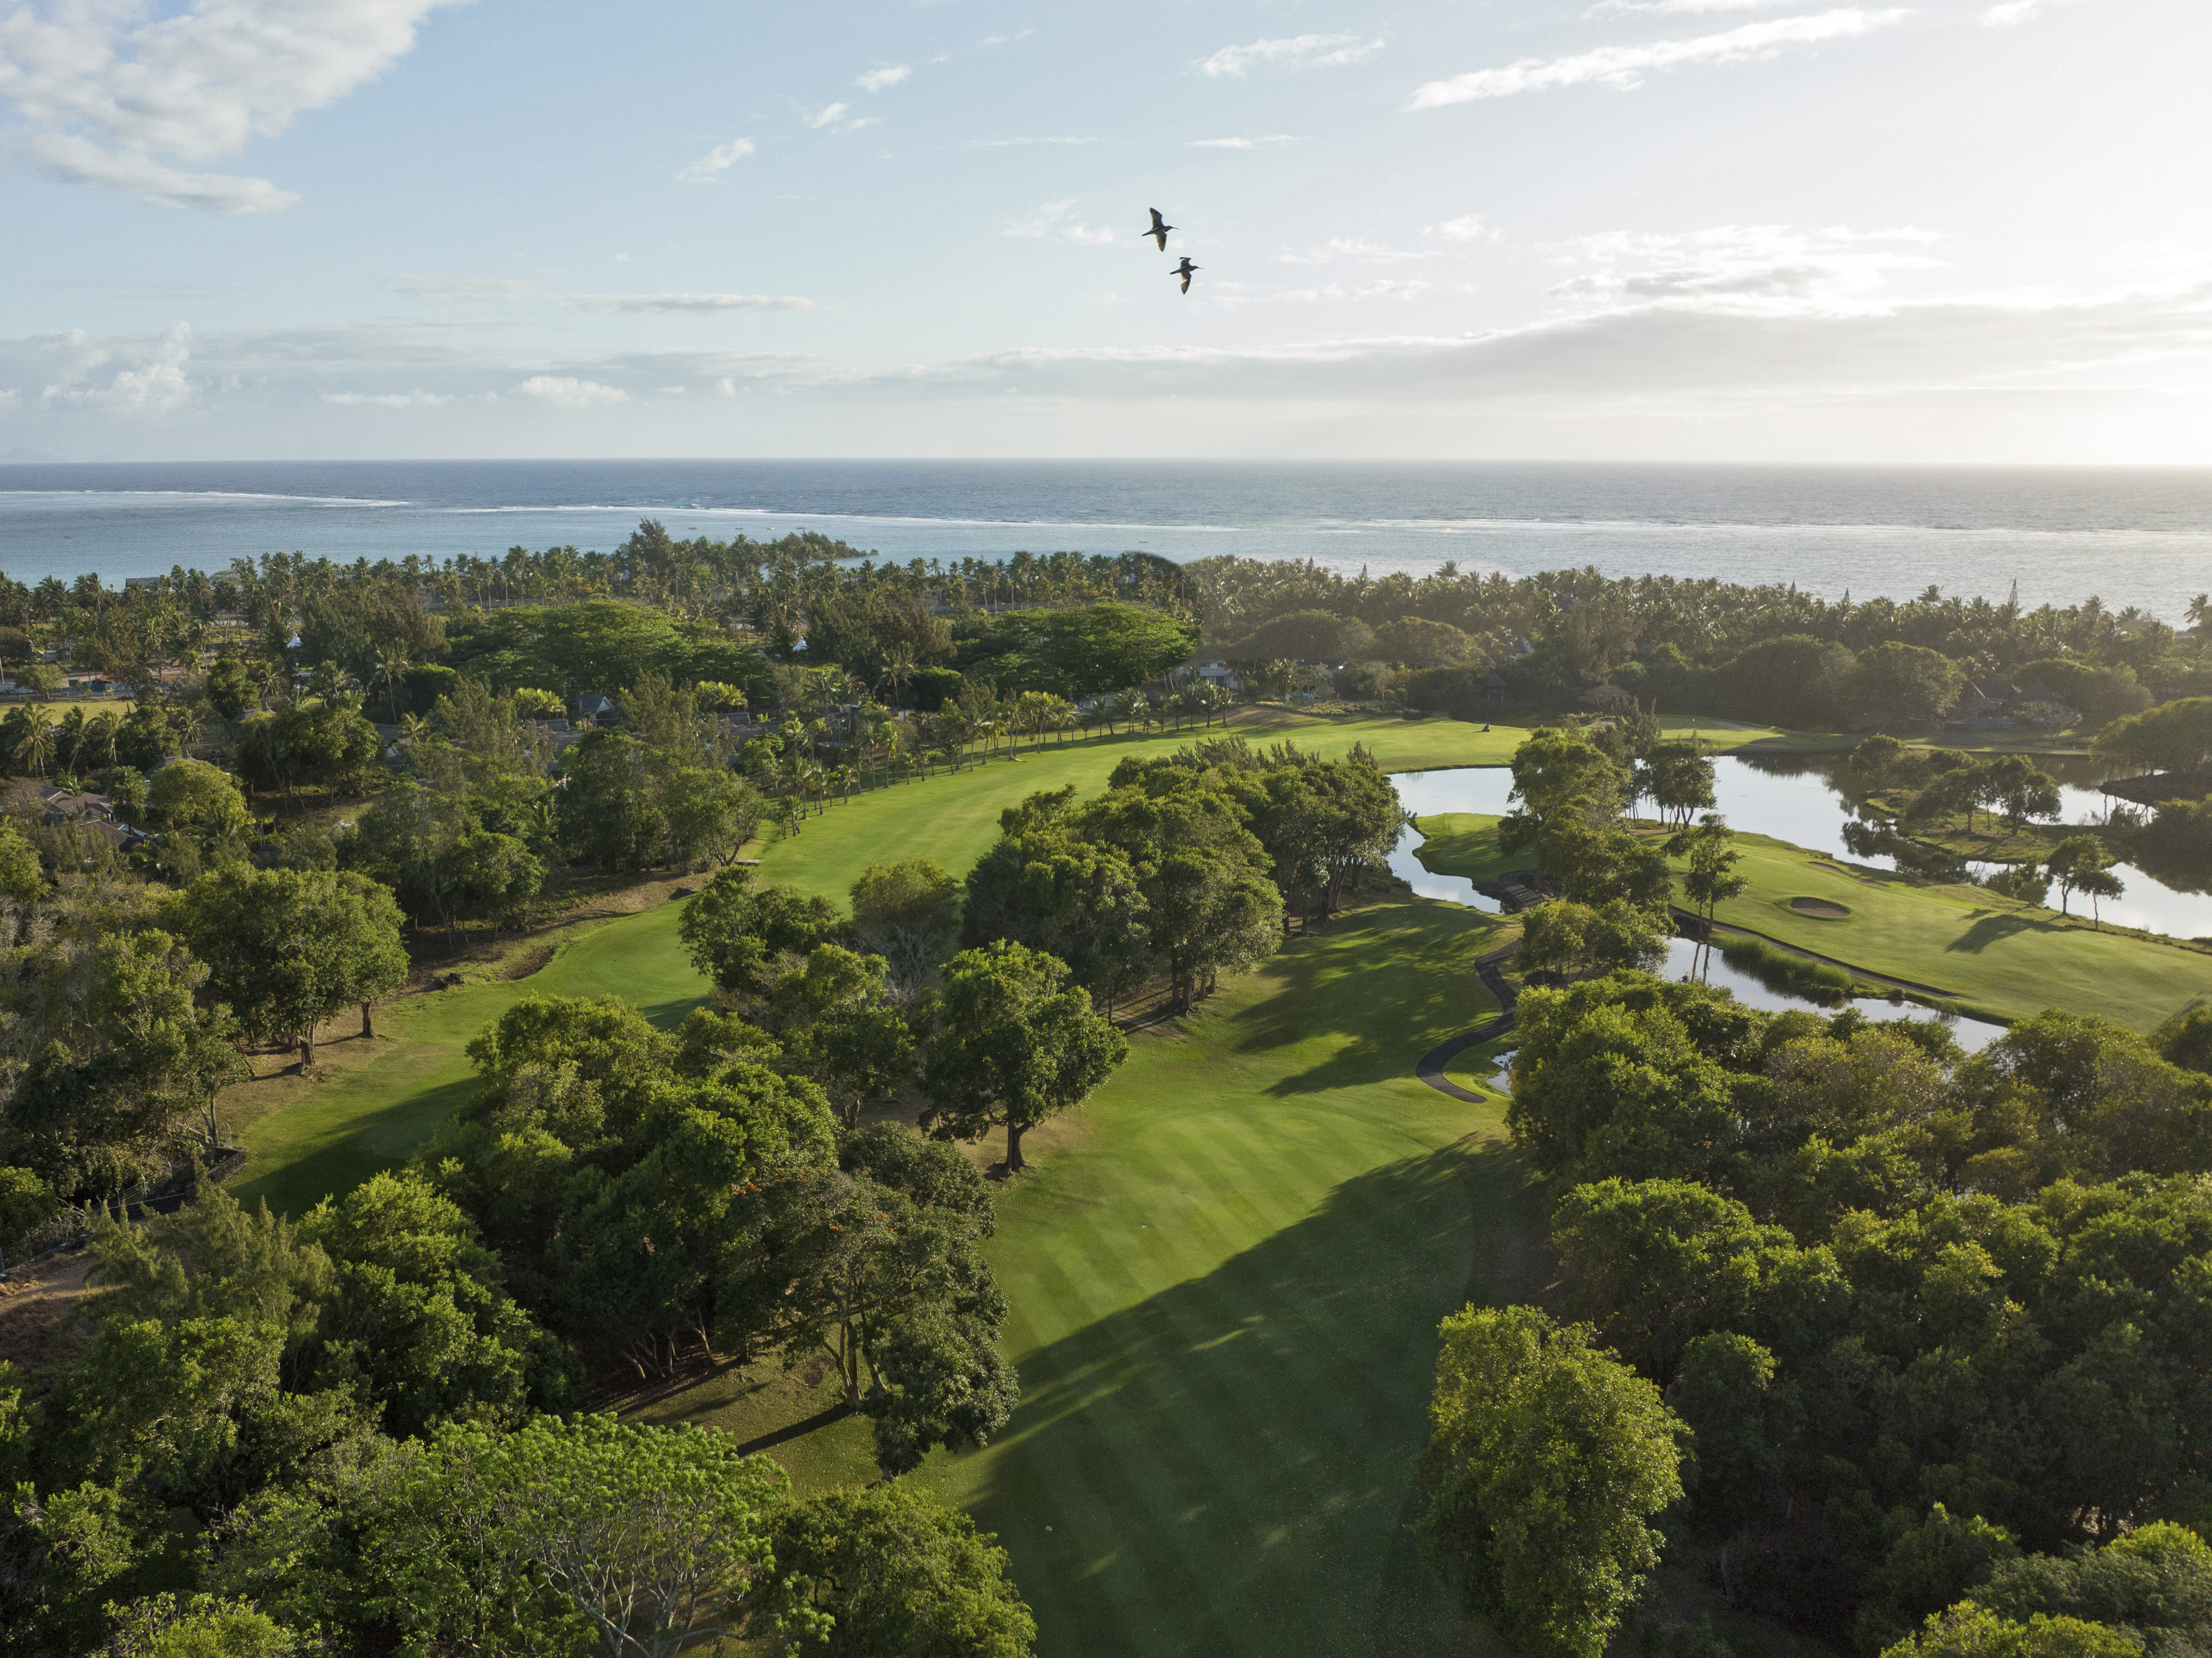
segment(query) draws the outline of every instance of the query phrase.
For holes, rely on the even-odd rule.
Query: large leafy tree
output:
[[[441,1429],[392,1494],[381,1530],[389,1546],[407,1551],[403,1577],[419,1580],[409,1599],[438,1606],[476,1597],[527,1604],[532,1583],[542,1585],[595,1649],[611,1658],[665,1658],[708,1643],[775,1629],[784,1596],[771,1582],[767,1517],[789,1482],[769,1458],[739,1455],[726,1436],[708,1428],[626,1425],[606,1415],[563,1419],[538,1417],[505,1436],[462,1426]],[[793,1630],[818,1630],[823,1620],[799,1609]]]
[[[995,1226],[988,1192],[975,1168],[949,1146],[926,1147],[904,1128],[880,1125],[850,1142],[836,1172],[800,1167],[769,1172],[750,1185],[738,1223],[744,1243],[731,1270],[724,1315],[749,1336],[778,1341],[793,1365],[820,1354],[836,1366],[848,1407],[873,1417],[878,1460],[888,1476],[910,1470],[934,1444],[981,1444],[1006,1422],[1018,1393],[1018,1381],[995,1347],[1006,1305],[980,1248]]]
[[[809,954],[804,966],[779,979],[769,1010],[787,1055],[817,1082],[837,1104],[848,1129],[856,1127],[862,1105],[892,1094],[915,1074],[915,1041],[905,1013],[893,999],[883,956],[858,954],[836,945],[821,943]]]
[[[1088,995],[1069,983],[1066,966],[1048,954],[1003,940],[957,955],[947,966],[942,1027],[925,1073],[924,1130],[941,1138],[975,1139],[996,1126],[1006,1131],[1006,1167],[1012,1173],[1026,1167],[1020,1150],[1023,1134],[1053,1115],[1078,1105],[1126,1058],[1127,1044],[1113,1025],[1093,1011]]]
[[[786,957],[805,957],[818,945],[842,938],[846,924],[828,899],[805,896],[787,885],[757,886],[750,869],[734,865],[718,872],[685,905],[678,923],[679,936],[696,966],[725,991],[756,998],[767,997],[781,975]]]
[[[409,961],[400,939],[401,912],[388,887],[351,872],[233,867],[204,876],[180,895],[176,910],[181,930],[209,970],[210,992],[230,1004],[249,1033],[291,1036],[301,1045],[303,1064],[313,1065],[315,1027],[343,1006],[361,1006],[364,1035],[370,1033],[370,1005],[404,981]]]
[[[1534,1308],[1470,1308],[1445,1320],[1431,1412],[1431,1436],[1419,1468],[1429,1504],[1419,1524],[1438,1569],[1458,1586],[1462,1604],[1519,1650],[1555,1658],[1597,1658],[1659,1557],[1661,1536],[1650,1522],[1680,1496],[1681,1427],[1653,1385],[1598,1346],[1589,1326],[1560,1326]]]
[[[1499,822],[1498,843],[1502,851],[1536,850],[1539,873],[1544,872],[1550,846],[1564,826],[1607,825],[1618,810],[1626,779],[1615,760],[1602,749],[1576,734],[1549,728],[1535,731],[1516,748],[1511,765],[1514,782],[1509,798],[1519,804]]]
[[[825,1658],[1030,1658],[1036,1636],[1035,1622],[1007,1570],[1006,1555],[965,1515],[918,1490],[911,1481],[830,1491],[777,1509],[769,1531],[778,1578],[805,1586],[808,1601],[835,1621],[823,1648]]]
[[[851,893],[855,937],[863,949],[884,957],[893,984],[904,991],[919,987],[952,950],[959,935],[961,884],[933,858],[915,857],[870,865],[853,884]]]
[[[1051,613],[1044,623],[1047,637],[1043,654],[1077,693],[1105,692],[1140,685],[1188,659],[1198,639],[1198,629],[1157,611],[1118,604],[1103,604]]]
[[[612,997],[593,1000],[526,997],[469,1047],[483,1082],[425,1156],[436,1180],[482,1228],[484,1240],[501,1253],[515,1295],[562,1333],[598,1356],[628,1359],[642,1375],[665,1372],[685,1350],[735,1330],[721,1303],[736,1239],[732,1211],[748,1185],[769,1169],[823,1170],[831,1165],[835,1126],[829,1103],[811,1082],[790,1074],[772,1039],[725,1016],[696,1012],[678,1033],[659,1032],[634,1008]]]
[[[1863,653],[1844,682],[1844,699],[1860,726],[1885,726],[1941,719],[1954,707],[1966,680],[1964,670],[1948,657],[1923,646],[1889,639]]]

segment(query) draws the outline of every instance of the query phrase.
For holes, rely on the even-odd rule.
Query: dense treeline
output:
[[[2094,1020],[2046,1012],[1967,1057],[1934,1021],[1870,1024],[1860,1014],[1759,1013],[1705,987],[1626,972],[1522,997],[1510,1122],[1515,1143],[1550,1187],[1569,1314],[1584,1322],[1552,1343],[1605,1343],[1635,1376],[1651,1391],[1612,1415],[1549,1399],[1593,1456],[1622,1435],[1680,1438],[1680,1502],[1667,1487],[1675,1459],[1662,1455],[1632,1512],[1649,1522],[1673,1503],[1674,1531],[1714,1551],[1716,1584],[1736,1604],[1875,1654],[1931,1622],[1917,1651],[2139,1651],[2166,1618],[2192,1643],[2212,1628],[2212,1552],[2181,1527],[2212,1527],[2212,1094],[2200,1013],[2147,1039]],[[1594,1571],[1619,1588],[1650,1566],[1659,1535],[1647,1526],[1616,1538],[1555,1539],[1555,1628],[1540,1645],[1592,1651],[1629,1596],[1589,1591]],[[1447,1529],[1444,1554],[1474,1586],[1512,1561],[1504,1543]],[[2039,1646],[2025,1633],[2031,1615],[2066,1616],[2099,1626],[2094,1645]],[[2087,1586],[2126,1578],[2153,1600],[2163,1571],[2184,1604],[2141,1607]],[[1515,1377],[1568,1362],[1545,1344],[1491,1361]],[[1439,1503],[1456,1476],[1439,1391]],[[1500,1382],[1477,1390],[1492,1415],[1516,1407]]]
[[[1790,586],[1753,587],[1658,576],[1610,579],[1590,569],[1516,577],[1443,566],[1432,576],[1343,576],[1310,564],[1216,559],[1192,566],[1209,638],[1224,655],[1256,667],[1278,657],[1378,666],[1358,678],[1365,689],[1393,685],[1416,705],[1478,716],[1499,700],[1487,680],[1494,670],[1515,705],[1551,707],[1638,698],[1668,708],[1822,730],[1937,718],[1952,710],[1968,676],[2006,675],[2023,692],[2040,679],[2051,704],[2031,716],[2096,726],[2168,697],[2212,692],[2203,654],[2212,620],[2202,596],[2188,604],[2189,634],[2136,610],[2110,611],[2094,598],[2063,609],[1948,597],[1932,587],[1915,600],[1826,600]]]
[[[885,1478],[911,1470],[933,1446],[983,1442],[1008,1419],[1018,1387],[996,1344],[1006,1307],[980,1248],[994,1227],[990,1192],[975,1165],[945,1142],[980,1133],[976,1115],[1073,1107],[1120,1061],[1125,1044],[1049,959],[1007,944],[951,955],[951,881],[930,865],[871,869],[857,893],[860,929],[817,905],[811,930],[753,954],[726,1011],[701,1010],[665,1033],[622,1001],[524,999],[471,1045],[477,1089],[410,1166],[325,1202],[295,1225],[207,1190],[168,1220],[94,1222],[96,1286],[82,1332],[29,1373],[0,1363],[0,1478],[15,1495],[0,1539],[0,1616],[38,1650],[82,1654],[106,1637],[184,1654],[217,1637],[331,1650],[673,1651],[720,1631],[806,1637],[809,1651],[1025,1654],[1034,1631],[996,1550],[964,1520],[904,1492],[837,1493],[793,1504],[781,1470],[714,1434],[629,1427],[575,1413],[594,1375],[673,1375],[700,1358],[834,1366],[845,1409],[868,1417]],[[919,1082],[938,1105],[928,1140],[892,1122],[856,1128],[856,1106]],[[750,875],[730,868],[696,902],[686,934],[722,938]],[[224,870],[184,895],[212,908],[252,906],[252,885],[299,874]],[[859,956],[830,936],[900,948],[908,977],[893,991],[884,956]],[[190,977],[151,1015],[190,1020]],[[0,1202],[35,1201],[37,1184],[10,1170]],[[919,1629],[947,1644],[908,1648]]]

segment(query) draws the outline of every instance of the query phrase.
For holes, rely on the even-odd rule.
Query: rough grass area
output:
[[[1838,1004],[1859,988],[1850,972],[1844,968],[1812,960],[1776,947],[1759,938],[1742,935],[1724,935],[1720,942],[1720,953],[1728,964],[1759,979],[1767,988],[1814,1002]]]

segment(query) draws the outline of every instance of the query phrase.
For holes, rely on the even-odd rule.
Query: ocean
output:
[[[890,559],[996,558],[1018,551],[1150,552],[1182,562],[1220,554],[1311,559],[1337,570],[1429,572],[1443,563],[1516,575],[1588,564],[1613,576],[1655,573],[1749,583],[1791,582],[1825,596],[1910,598],[1934,584],[1952,594],[2066,606],[2092,596],[2179,623],[2190,596],[2212,587],[2212,470],[1970,469],[1493,463],[666,460],[0,465],[0,570],[22,582],[96,571],[106,582],[282,551],[340,559],[501,554],[512,546],[612,549],[647,515],[680,535],[773,537],[811,527]]]

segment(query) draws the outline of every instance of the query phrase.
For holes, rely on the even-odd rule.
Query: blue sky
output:
[[[1927,0],[1912,6],[1759,0],[1459,0],[1454,3],[727,5],[649,0],[598,8],[404,0],[0,0],[0,441],[78,458],[824,454],[1273,454],[2190,463],[2212,460],[2212,192],[2203,189],[2212,11],[2199,0]],[[1164,255],[1139,234],[1154,204],[1180,227]],[[1185,253],[1202,267],[1186,297],[1167,273]]]

